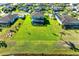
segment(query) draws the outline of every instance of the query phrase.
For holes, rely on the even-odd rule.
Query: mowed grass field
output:
[[[18,33],[14,34],[16,35],[11,39],[16,41],[16,44],[17,48],[16,46],[17,51],[24,52],[22,51],[29,52],[38,53],[42,53],[51,52],[51,50],[55,47],[52,47],[54,44],[56,44],[56,42],[60,40],[60,32],[61,28],[62,27],[58,26],[58,22],[56,20],[50,19],[48,17],[47,21],[48,20],[50,24],[48,24],[45,26],[33,26],[31,23],[31,18],[30,15],[26,16],[26,19],[20,29],[19,29]],[[49,48],[50,46],[51,46],[51,48]]]
[[[29,15],[27,15],[26,18],[20,28],[18,32],[10,39],[6,39],[5,41],[7,42],[8,46],[7,48],[0,48],[0,55],[13,54],[21,54],[22,53],[27,54],[25,53],[32,54],[38,54],[42,53],[47,54],[79,54],[78,52],[75,52],[71,50],[60,40],[61,36],[60,33],[62,28],[61,27],[57,21],[57,20],[52,19],[48,18],[46,19],[48,20],[50,24],[47,24],[47,26],[33,26],[31,23],[31,16]]]

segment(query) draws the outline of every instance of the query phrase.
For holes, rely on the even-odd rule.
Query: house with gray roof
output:
[[[65,29],[79,29],[79,20],[75,18],[68,15],[60,15],[56,13],[55,12],[55,17],[59,23],[60,24],[64,26],[61,26]]]
[[[0,19],[0,27],[5,27],[9,26],[15,22],[18,17],[18,15],[16,14],[10,15],[12,14],[9,14],[1,18]]]
[[[45,21],[44,23],[44,15],[40,12],[34,12],[31,14],[32,18],[32,24],[35,25],[44,25]]]
[[[56,12],[63,11],[63,7],[59,7],[55,6],[52,8],[54,12]]]

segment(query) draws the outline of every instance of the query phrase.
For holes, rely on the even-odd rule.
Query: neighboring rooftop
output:
[[[32,14],[31,15],[36,18],[44,17],[43,13],[41,12],[32,12]]]
[[[60,22],[63,24],[79,24],[79,20],[75,18],[68,15],[60,15],[56,14],[54,15],[58,17]]]
[[[5,16],[0,19],[0,23],[7,23],[12,20],[16,17],[17,17],[17,14],[12,14],[14,15],[8,14],[10,15]]]

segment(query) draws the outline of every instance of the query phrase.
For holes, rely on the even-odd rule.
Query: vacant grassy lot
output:
[[[40,53],[45,52],[49,52],[49,50],[50,50],[54,47],[49,48],[50,44],[52,47],[53,43],[54,45],[56,41],[57,42],[60,38],[59,32],[60,32],[60,26],[58,26],[58,24],[56,20],[48,19],[50,24],[48,24],[45,26],[33,26],[31,23],[31,17],[28,15],[26,18],[26,19],[20,29],[16,35],[15,33],[15,36],[11,39],[14,40],[15,40],[17,44],[15,45],[18,47],[14,48],[18,50],[16,51],[22,51],[31,52],[35,52],[39,53],[42,52]],[[58,27],[59,29],[57,29]]]
[[[8,46],[7,48],[0,48],[0,52],[1,56],[3,54],[8,54],[23,53],[32,53],[37,54],[41,53],[50,54],[79,54],[78,52],[74,52],[74,51],[69,49],[67,45],[62,41],[60,40],[61,36],[60,34],[61,30],[61,26],[59,26],[58,22],[55,20],[48,18],[48,20],[50,24],[48,24],[45,26],[33,26],[31,23],[31,19],[30,15],[27,15],[25,20],[23,24],[21,26],[18,32],[10,39],[6,39],[5,41],[7,42]],[[68,38],[63,36],[63,39],[66,38],[64,39]]]

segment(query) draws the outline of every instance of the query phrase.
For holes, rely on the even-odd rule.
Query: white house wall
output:
[[[60,18],[55,15],[55,17],[60,24],[62,24],[62,21],[61,23]]]

